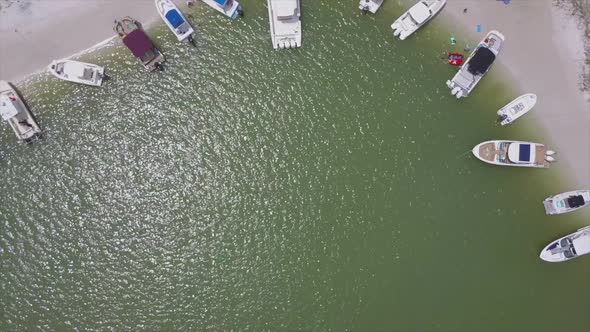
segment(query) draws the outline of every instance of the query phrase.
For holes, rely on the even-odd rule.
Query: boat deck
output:
[[[524,165],[512,162],[507,156],[508,144],[506,143],[501,143],[506,145],[505,147],[501,146],[497,148],[495,143],[491,142],[490,143],[482,144],[479,148],[479,156],[483,159],[490,162],[500,162],[504,164],[513,165],[524,166]],[[545,146],[540,144],[535,144],[535,159],[533,163],[536,166],[549,167],[550,163],[545,160],[545,155],[547,150]]]

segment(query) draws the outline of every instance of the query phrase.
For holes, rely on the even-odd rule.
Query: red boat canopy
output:
[[[142,30],[136,29],[131,32],[123,38],[123,42],[132,52],[134,56],[140,58],[148,51],[155,47],[154,46]]]

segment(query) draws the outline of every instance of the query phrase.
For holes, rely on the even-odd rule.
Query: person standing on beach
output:
[[[187,0],[187,5],[188,7],[192,7],[194,4],[194,0]]]

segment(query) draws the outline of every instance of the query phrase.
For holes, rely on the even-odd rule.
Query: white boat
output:
[[[370,12],[374,14],[375,14],[382,4],[384,0],[360,0],[359,4],[359,8],[363,13]]]
[[[221,13],[232,19],[236,19],[239,16],[243,14],[242,8],[238,1],[234,0],[201,0],[206,4]]]
[[[474,147],[472,151],[475,156],[482,161],[491,164],[506,166],[526,167],[545,168],[549,167],[551,163],[556,160],[551,156],[555,153],[546,149],[544,145],[536,143],[518,141],[498,140],[494,140],[481,143]]]
[[[41,131],[36,121],[14,88],[7,81],[0,81],[0,114],[3,119],[9,123],[18,139],[20,141],[28,144],[33,142],[41,136]]]
[[[455,76],[450,80],[446,82],[448,87],[451,89],[451,93],[458,98],[467,97],[481,79],[487,73],[501,49],[505,40],[503,35],[497,31],[494,30],[489,32],[486,36],[478,45],[467,60],[463,65]]]
[[[155,0],[156,7],[159,14],[166,24],[175,35],[179,41],[183,42],[184,41],[193,42],[193,36],[194,30],[182,14],[171,0]]]
[[[543,203],[546,211],[546,214],[550,215],[555,214],[560,214],[569,212],[574,211],[583,207],[590,205],[590,190],[576,190],[562,193],[546,198]]]
[[[274,49],[280,49],[301,47],[302,41],[302,31],[300,18],[301,14],[300,5],[300,0],[267,0],[269,16],[272,41]]]
[[[554,241],[548,245],[541,251],[540,258],[548,262],[560,262],[567,261],[580,256],[590,253],[590,225],[579,230],[574,233],[565,236]]]
[[[534,107],[537,101],[537,95],[530,93],[522,95],[509,103],[497,111],[498,117],[499,115],[498,122],[503,126],[511,123],[525,114]]]
[[[401,40],[405,39],[425,24],[439,12],[440,12],[448,0],[423,0],[418,2],[396,20],[391,26],[393,30],[393,35]]]
[[[104,71],[105,71],[104,67],[92,64],[70,60],[54,60],[48,67],[49,72],[60,79],[72,82],[94,86],[101,86],[104,78],[105,78]]]

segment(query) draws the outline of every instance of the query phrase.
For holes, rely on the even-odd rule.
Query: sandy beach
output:
[[[52,60],[64,58],[91,47],[114,36],[112,26],[115,19],[130,15],[146,25],[158,17],[152,0],[147,0],[26,0],[0,0],[0,76],[2,80],[17,81],[30,74],[44,69]]]
[[[495,0],[451,0],[439,16],[446,20],[461,44],[466,38],[472,46],[489,30],[496,29],[506,35],[506,44],[499,58],[499,65],[495,69],[503,72],[519,89],[518,93],[531,92],[538,95],[539,101],[529,117],[538,121],[541,128],[549,134],[551,147],[559,152],[560,167],[575,181],[576,188],[590,187],[590,149],[586,148],[590,140],[590,95],[580,90],[579,77],[584,61],[583,34],[574,18],[555,6],[551,0],[513,0],[508,4]],[[0,77],[5,80],[17,81],[34,72],[41,70],[52,60],[67,57],[113,36],[112,23],[115,18],[130,15],[146,24],[154,21],[157,16],[151,0],[118,1],[114,0],[3,0],[0,12],[0,59]],[[481,32],[477,32],[477,25],[481,25]]]
[[[584,44],[583,33],[576,19],[563,10],[554,6],[552,0],[513,0],[508,4],[494,0],[454,0],[448,2],[441,15],[449,23],[457,37],[469,38],[469,45],[475,45],[489,30],[496,29],[506,36],[506,44],[499,57],[499,66],[491,70],[500,70],[503,75],[507,75],[519,90],[515,95],[530,92],[538,95],[538,103],[528,116],[538,122],[539,126],[549,134],[550,142],[544,142],[558,152],[559,166],[573,181],[572,185],[580,189],[590,187],[590,129],[590,96],[580,90],[580,76],[584,63]],[[564,185],[564,191],[574,189]],[[477,32],[477,25],[481,25],[481,32]],[[466,42],[458,39],[458,43]]]

